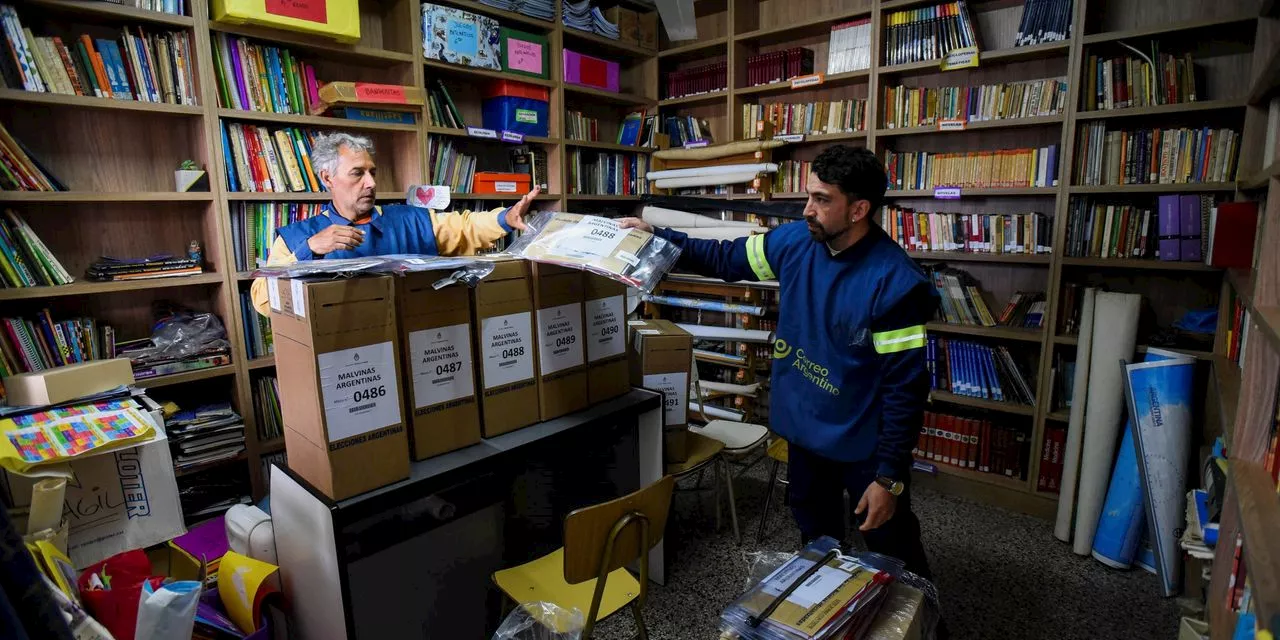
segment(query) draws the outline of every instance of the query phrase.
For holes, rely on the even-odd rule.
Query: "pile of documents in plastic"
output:
[[[181,471],[211,462],[233,458],[245,450],[244,422],[241,416],[233,410],[229,403],[223,402],[204,406],[191,410],[181,410],[166,420],[166,428],[169,438],[175,469]]]
[[[899,560],[872,553],[842,555],[835,539],[823,537],[811,543],[750,589],[721,614],[721,639],[738,638],[745,640],[815,640],[831,638],[851,639],[862,638],[875,620],[890,585],[903,568]]]
[[[607,19],[598,7],[591,6],[590,0],[582,0],[574,4],[568,0],[562,0],[562,15],[565,26],[582,31],[592,32],[603,37],[616,40],[620,38],[620,32],[618,26]]]
[[[502,10],[520,13],[527,16],[550,21],[554,16],[553,6],[550,0],[479,0],[482,4]]]

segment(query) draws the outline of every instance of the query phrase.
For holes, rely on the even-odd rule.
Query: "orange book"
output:
[[[104,63],[99,52],[95,49],[91,38],[86,34],[81,34],[80,39],[88,54],[92,64],[96,80],[103,93],[104,97],[110,98],[114,97],[111,92],[110,87],[111,87],[105,67]]]

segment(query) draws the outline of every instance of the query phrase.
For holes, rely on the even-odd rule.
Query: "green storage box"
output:
[[[547,37],[504,27],[500,27],[500,36],[501,49],[500,56],[502,71],[549,80],[550,60],[548,41]]]

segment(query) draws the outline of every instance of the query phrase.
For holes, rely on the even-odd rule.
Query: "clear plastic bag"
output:
[[[650,293],[675,265],[680,255],[680,248],[653,234],[637,229],[621,229],[613,219],[596,216],[556,212],[542,212],[526,220],[528,228],[509,248],[507,252],[533,261],[556,264],[586,270]]]
[[[437,284],[438,288],[457,281],[473,286],[495,269],[492,262],[479,257],[469,256],[449,257],[409,254],[391,254],[387,255],[356,258],[300,261],[289,265],[261,267],[254,271],[254,277],[277,278],[298,278],[318,276],[348,277],[365,273],[390,274],[401,274],[428,271],[449,271],[449,275]]]
[[[187,359],[198,355],[225,351],[229,349],[225,327],[216,315],[209,313],[193,313],[182,311],[165,318],[157,323],[148,344],[134,349],[126,349],[119,353],[128,357],[136,363]]]
[[[565,609],[553,603],[545,602],[531,602],[518,605],[504,620],[493,636],[491,640],[579,640],[585,623],[583,614],[576,608]]]

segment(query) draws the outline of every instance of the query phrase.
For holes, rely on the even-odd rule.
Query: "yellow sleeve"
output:
[[[267,262],[268,266],[277,266],[290,265],[297,262],[295,255],[289,250],[283,238],[277,236],[270,249]],[[269,316],[270,310],[267,282],[265,278],[256,278],[251,285],[251,295],[254,307],[258,313],[264,316]]]
[[[474,254],[480,249],[491,247],[495,241],[507,235],[509,231],[501,222],[508,208],[504,207],[488,211],[432,212],[432,221],[439,255],[444,256],[469,255]]]

